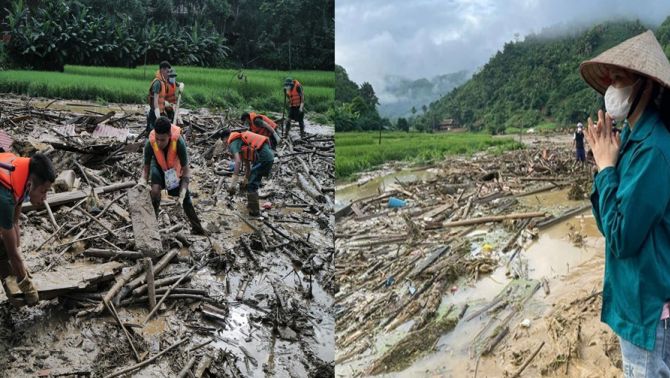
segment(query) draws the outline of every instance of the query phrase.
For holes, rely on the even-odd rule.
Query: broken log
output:
[[[497,216],[492,216],[476,218],[452,222],[447,222],[442,224],[443,227],[451,227],[471,225],[494,222],[499,222],[504,220],[513,219],[523,219],[528,218],[541,217],[545,216],[545,212],[533,212],[529,213],[519,213]]]
[[[133,205],[130,208],[136,249],[140,251],[147,257],[156,257],[162,249],[158,223],[154,211],[149,192],[139,186],[131,188],[128,192],[128,203]]]
[[[545,341],[542,341],[540,345],[538,347],[533,353],[525,362],[521,367],[512,377],[513,378],[521,377],[520,376],[521,374],[539,352],[541,350],[545,343]]]
[[[107,249],[89,248],[84,251],[82,255],[89,257],[114,258],[119,258],[135,260],[139,259],[144,257],[141,252],[133,251],[126,251],[124,250],[120,251]]]
[[[197,267],[193,266],[185,273],[180,277],[178,281],[173,284],[162,297],[160,300],[152,310],[147,316],[143,322],[143,327],[148,322],[155,313],[160,306],[167,298],[171,291],[187,276]]]
[[[146,258],[143,260],[144,268],[146,275],[145,279],[147,286],[147,291],[149,303],[149,310],[151,311],[156,305],[156,292],[154,284],[153,265],[151,258]]]
[[[179,378],[183,378],[187,376],[188,374],[189,376],[193,373],[191,373],[191,369],[195,363],[197,356],[193,356],[179,373],[177,377]]]
[[[141,285],[145,284],[145,276],[140,276],[135,279],[123,288],[115,298],[115,303],[118,304],[120,300],[124,298],[134,289]],[[177,249],[172,249],[162,257],[159,261],[154,267],[153,272],[154,276],[158,275],[179,252]]]
[[[305,177],[301,173],[297,173],[297,179],[299,187],[311,197],[315,200],[321,203],[327,202],[324,195],[317,191]]]
[[[170,346],[154,356],[142,362],[124,369],[118,371],[106,376],[105,378],[111,378],[119,376],[135,370],[145,366],[151,363],[160,357],[164,354],[180,345],[189,340],[189,337],[185,337]]]
[[[117,279],[116,283],[110,289],[103,298],[103,303],[101,303],[95,308],[93,312],[97,314],[101,313],[104,308],[104,301],[110,301],[123,286],[137,275],[141,273],[142,269],[142,264],[137,264],[128,270],[127,272]]]
[[[80,190],[55,194],[47,196],[50,206],[54,207],[69,203],[76,202],[88,197],[90,193]],[[124,182],[96,188],[94,190],[96,194],[108,193],[124,189],[126,189],[135,185],[135,181],[127,181],[129,182]],[[22,207],[22,212],[26,213],[28,211],[41,209],[43,206],[36,206],[29,202],[25,202]]]
[[[547,220],[539,223],[535,226],[540,230],[561,222],[562,221],[572,217],[586,210],[591,208],[591,203],[584,205],[567,211],[561,215]]]
[[[174,277],[169,277],[161,279],[155,280],[154,282],[155,288],[158,288],[163,286],[170,285],[177,281],[179,278],[179,276],[172,276]],[[133,296],[137,296],[145,294],[147,292],[148,288],[146,284],[143,284],[143,285],[131,291]],[[188,278],[184,280],[184,282],[188,280]]]
[[[198,365],[194,374],[195,378],[200,378],[204,376],[205,372],[211,365],[213,361],[213,357],[209,355],[205,355],[201,360]]]

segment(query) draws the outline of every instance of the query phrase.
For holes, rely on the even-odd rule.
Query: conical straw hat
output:
[[[611,82],[606,66],[613,66],[628,70],[638,74],[644,75],[658,82],[670,90],[670,63],[658,41],[652,31],[648,30],[609,49],[592,59],[581,63],[579,68],[582,78],[599,93],[604,94]]]

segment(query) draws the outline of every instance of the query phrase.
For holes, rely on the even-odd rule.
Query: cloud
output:
[[[546,28],[564,25],[566,30],[581,25],[592,25],[607,19],[618,18],[639,19],[643,22],[655,25],[663,21],[670,13],[670,0],[656,0],[636,2],[624,0],[597,0],[593,1],[575,0],[425,0],[411,1],[387,0],[337,0],[335,5],[336,29],[335,57],[336,63],[345,67],[353,80],[359,83],[366,81],[371,82],[382,99],[392,96],[385,96],[384,79],[387,75],[396,75],[413,79],[433,76],[464,70],[472,71],[483,65],[507,42],[532,33],[538,33]]]

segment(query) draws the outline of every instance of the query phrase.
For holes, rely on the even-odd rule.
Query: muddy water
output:
[[[362,179],[363,183],[358,183],[342,184],[336,188],[335,197],[335,203],[336,211],[354,201],[359,199],[377,195],[383,192],[385,188],[390,185],[394,184],[398,181],[403,183],[408,182],[413,182],[430,179],[437,175],[437,170],[433,168],[418,168],[410,169],[406,168],[399,171],[383,175],[370,179]]]
[[[561,290],[565,285],[562,280],[569,274],[571,269],[599,258],[604,249],[604,239],[598,231],[592,214],[588,211],[542,231],[537,240],[528,245],[516,258],[525,260],[528,267],[528,278],[536,280],[546,278],[552,291]],[[471,355],[472,342],[474,338],[490,320],[490,316],[479,316],[469,321],[461,320],[452,331],[442,336],[435,345],[435,351],[417,361],[405,371],[384,375],[390,377],[417,377],[421,376],[458,377],[473,376],[475,362]],[[462,281],[454,285],[455,293],[448,293],[443,296],[439,311],[444,311],[453,304],[459,312],[467,302],[469,307],[465,317],[491,301],[509,282],[505,265],[511,254],[501,256],[501,266],[489,275],[473,283]],[[374,340],[374,352],[366,351],[358,359],[350,360],[336,367],[336,376],[345,377],[363,371],[387,349],[405,336],[414,321],[409,321],[389,334],[379,335]],[[541,289],[530,300],[523,311],[525,317],[536,321],[551,308],[551,303],[545,299],[545,293]],[[564,207],[571,208],[579,205],[582,201],[566,202],[561,192],[546,194],[541,198],[544,206],[560,208]],[[495,236],[475,231],[467,236],[476,240],[472,244],[492,243],[496,247]],[[577,247],[567,238],[571,226],[586,237],[583,246]],[[500,370],[480,368],[477,376],[498,377],[504,373]],[[517,323],[523,319],[515,319],[510,327],[517,327]],[[473,252],[479,249],[473,245]],[[557,200],[553,203],[549,200],[553,198]]]

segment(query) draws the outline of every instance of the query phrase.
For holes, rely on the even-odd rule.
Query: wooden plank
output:
[[[135,249],[140,251],[147,257],[156,257],[161,251],[162,247],[158,224],[151,201],[150,193],[142,187],[134,187],[128,191],[128,203],[133,205],[130,208],[131,217],[135,239]]]
[[[428,258],[415,267],[415,269],[410,273],[409,278],[413,278],[420,274],[448,251],[450,250],[450,245],[445,245],[443,246],[439,246],[435,248]]]
[[[51,194],[47,196],[48,204],[53,208],[61,205],[79,201],[87,197],[88,193],[81,190],[76,191]],[[132,187],[135,185],[135,181],[128,181],[100,187],[94,189],[96,194],[108,193]],[[45,206],[34,206],[29,202],[25,202],[22,206],[22,212],[26,212],[43,208]]]
[[[116,271],[120,270],[123,264],[119,262],[109,262],[102,264],[93,264],[81,262],[58,267],[55,271],[49,272],[36,272],[32,274],[32,279],[41,301],[55,298],[66,293],[85,289],[94,284],[104,281],[113,279]],[[19,288],[15,276],[9,276],[5,281],[5,294],[9,294],[18,299],[23,299],[23,294]]]

